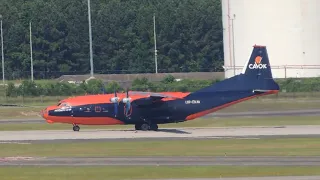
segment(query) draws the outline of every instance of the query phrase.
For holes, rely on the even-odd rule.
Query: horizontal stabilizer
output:
[[[264,93],[271,91],[270,90],[256,89],[254,89],[253,92]]]

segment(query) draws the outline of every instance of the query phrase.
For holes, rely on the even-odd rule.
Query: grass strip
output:
[[[45,106],[40,106],[36,107],[0,107],[0,120],[16,119],[33,118],[37,118],[37,119],[41,118],[40,113],[41,110],[45,108]]]
[[[231,156],[320,156],[320,138],[265,138],[263,139],[211,139],[201,140],[197,139],[193,140],[155,140],[133,141],[117,141],[95,142],[74,142],[63,143],[53,142],[32,144],[0,144],[0,153],[1,157],[14,156],[53,157],[98,157],[121,156],[226,156],[224,155]]]
[[[0,167],[0,173],[2,178],[8,180],[34,179],[49,180],[78,180],[101,179],[111,179],[115,180],[122,179],[149,179],[182,178],[209,178],[232,177],[251,177],[274,176],[297,176],[316,175],[320,175],[319,167],[282,167],[259,166],[255,167],[237,166],[179,166],[181,167],[163,166],[154,167],[146,166],[131,167],[123,166],[112,166],[104,167],[98,166],[100,167]]]
[[[163,124],[159,125],[159,128],[172,128],[195,127],[228,127],[251,126],[274,126],[297,125],[320,125],[320,116],[282,116],[280,117],[260,117],[248,118],[244,117],[238,118],[201,118],[196,120],[179,123]],[[48,124],[43,120],[44,123],[28,123],[0,124],[0,131],[10,131],[33,130],[72,130],[72,125],[68,124],[63,124],[59,123],[53,124]],[[88,129],[134,129],[134,125],[106,125],[96,126],[84,125],[80,125],[81,130]]]

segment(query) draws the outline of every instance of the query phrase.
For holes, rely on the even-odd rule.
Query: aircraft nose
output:
[[[40,113],[41,117],[45,119],[46,121],[48,118],[48,111],[49,113],[48,108],[46,108],[40,111]]]
[[[47,108],[44,109],[40,111],[40,114],[45,120],[48,114],[47,109]]]
[[[51,119],[50,121],[49,114],[49,110],[54,109],[52,107],[48,107],[42,110],[41,111],[40,113],[43,118],[49,123],[53,123]]]

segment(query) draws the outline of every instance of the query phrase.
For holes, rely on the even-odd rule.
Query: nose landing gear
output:
[[[78,126],[79,125],[73,124],[73,131],[79,131],[80,129],[80,127]]]

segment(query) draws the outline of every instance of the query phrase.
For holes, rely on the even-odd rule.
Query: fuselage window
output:
[[[95,112],[101,112],[101,107],[99,106],[95,106]]]
[[[102,110],[102,112],[109,112],[108,108],[107,107],[103,107]]]
[[[84,107],[84,112],[90,112],[90,107]]]

